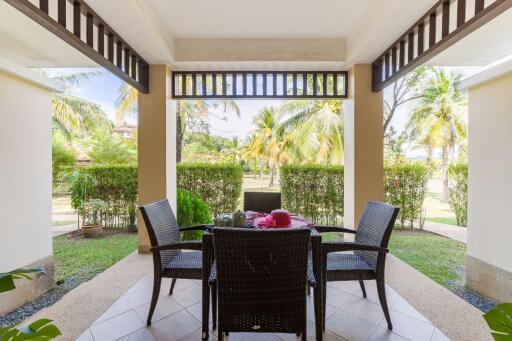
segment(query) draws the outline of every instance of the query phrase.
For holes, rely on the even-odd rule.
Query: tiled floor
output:
[[[147,274],[130,289],[83,333],[79,340],[84,341],[135,340],[201,340],[201,287],[199,281],[178,280],[173,296],[168,296],[169,281],[164,282],[151,327],[147,328],[145,324],[152,288],[152,278]],[[326,333],[323,340],[422,340],[432,341],[449,340],[446,336],[392,289],[387,287],[387,295],[394,327],[393,333],[387,330],[383,314],[379,304],[374,282],[367,282],[368,299],[362,298],[358,282],[334,282],[328,284]],[[278,334],[240,334],[232,333],[224,340],[297,340],[296,335]],[[308,297],[308,339],[315,340],[313,305],[313,298]],[[216,333],[211,331],[210,340],[216,339]]]

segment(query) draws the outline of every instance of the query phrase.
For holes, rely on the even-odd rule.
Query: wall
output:
[[[5,272],[26,266],[44,266],[48,273],[32,283],[18,283],[26,288],[0,295],[2,303],[0,312],[13,308],[20,303],[20,298],[25,301],[38,295],[53,284],[53,274],[51,223],[51,111],[50,90],[2,71],[0,67],[0,242],[0,272]]]
[[[510,74],[475,84],[469,88],[469,186],[467,282],[471,288],[499,301],[512,301],[512,259],[510,248],[512,237],[512,221],[509,216],[512,211],[512,183],[510,179],[512,171],[512,75]]]

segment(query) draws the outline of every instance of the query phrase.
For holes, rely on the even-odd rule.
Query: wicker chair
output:
[[[149,234],[151,245],[151,250],[153,255],[154,275],[152,298],[147,320],[147,325],[151,326],[151,319],[158,300],[162,278],[172,278],[169,294],[171,296],[177,279],[202,279],[202,245],[201,241],[181,241],[180,232],[201,230],[205,230],[209,227],[205,225],[193,226],[179,229],[172,209],[169,204],[168,200],[163,200],[139,207]],[[182,250],[195,250],[190,252],[182,252]]]
[[[358,280],[364,297],[366,297],[366,291],[363,280],[376,280],[379,299],[389,329],[393,329],[389,313],[386,297],[384,271],[388,242],[398,214],[399,208],[384,203],[369,201],[360,221],[357,231],[338,227],[327,227],[317,226],[317,232],[339,232],[355,234],[355,243],[345,242],[340,243],[332,242],[322,243],[323,289],[323,325],[325,331],[326,281],[347,281]],[[339,253],[343,251],[353,251],[353,254]]]
[[[269,213],[273,210],[281,208],[281,192],[244,192],[244,211],[249,211]]]
[[[315,285],[314,278],[308,257],[310,245],[310,231],[306,229],[288,230],[255,230],[215,228],[213,234],[215,254],[215,262],[210,279],[210,284],[217,286],[218,294],[218,339],[223,341],[223,333],[236,332],[259,332],[294,333],[302,336],[302,340],[306,340],[306,297],[304,289],[308,280],[311,285]]]

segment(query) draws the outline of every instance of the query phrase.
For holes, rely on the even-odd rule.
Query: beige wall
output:
[[[384,197],[383,192],[383,101],[382,92],[374,94],[371,90],[371,65],[354,65],[349,71],[349,99],[344,102],[344,121],[345,173],[344,181],[345,185],[345,195],[344,199],[345,211],[344,226],[354,229],[357,225],[368,200],[377,200],[382,201]]]
[[[512,300],[512,259],[511,252],[512,230],[512,221],[509,216],[512,211],[512,184],[511,180],[512,168],[512,75],[504,76],[472,87],[469,91],[469,186],[468,231],[468,282],[473,288],[499,300],[501,294],[496,291],[501,282],[508,281],[508,298]],[[505,271],[500,274],[499,271],[491,271],[494,267]],[[487,270],[484,276],[480,276],[483,269]],[[507,279],[506,272],[510,273]]]
[[[51,112],[50,90],[41,87],[7,74],[0,71],[0,215],[0,272],[9,271],[52,255],[51,222]]]
[[[176,104],[171,99],[171,73],[166,65],[151,65],[150,70],[150,94],[139,94],[138,145],[138,197],[140,205],[167,198],[170,200],[172,207],[176,212]],[[148,252],[150,245],[149,238],[142,218],[139,213],[139,252]]]

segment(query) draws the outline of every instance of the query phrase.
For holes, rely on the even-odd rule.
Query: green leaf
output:
[[[491,329],[491,333],[495,340],[499,341],[504,340],[512,340],[512,303],[505,303],[497,306],[493,309],[484,315],[484,318]]]
[[[1,274],[0,275],[0,293],[1,293],[13,290],[15,289],[15,286],[12,275],[8,273],[7,274],[3,273]]]
[[[55,325],[51,324],[52,321],[48,319],[41,319],[31,324],[27,327],[23,327],[17,328],[13,327],[5,328],[0,329],[0,341],[20,341],[24,340],[41,341],[51,340],[55,338],[60,335],[62,335],[60,331]]]
[[[14,279],[20,279],[24,278],[32,281],[32,278],[26,274],[39,273],[45,273],[44,268],[20,268],[7,273],[0,273],[0,293],[9,291],[15,289]]]

